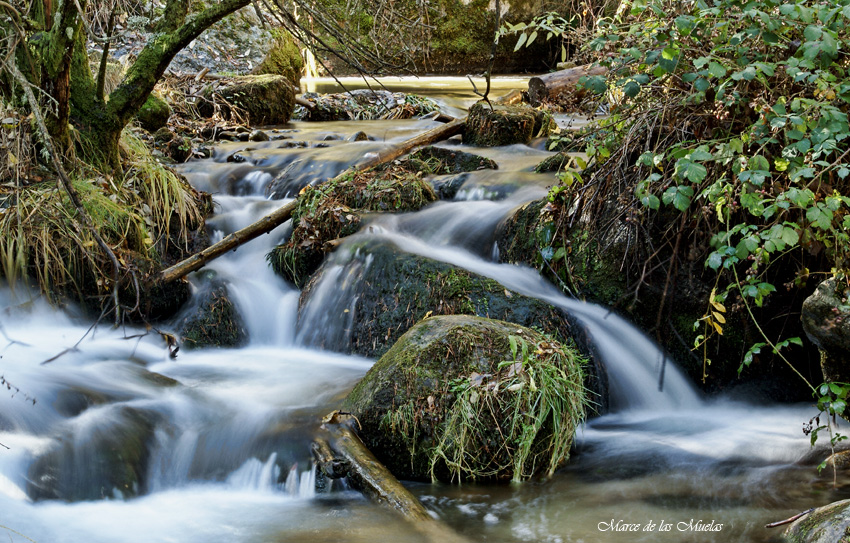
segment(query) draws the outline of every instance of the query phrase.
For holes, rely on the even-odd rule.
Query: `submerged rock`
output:
[[[850,540],[850,500],[842,500],[816,509],[810,513],[797,520],[787,528],[783,535],[783,541],[790,543],[844,543]]]
[[[545,112],[537,110],[527,106],[509,106],[491,105],[480,100],[470,108],[463,137],[463,142],[470,145],[487,146],[501,146],[522,143],[527,143],[534,137],[548,135],[554,125],[552,118]]]
[[[835,278],[830,278],[819,285],[814,293],[803,302],[801,319],[806,335],[821,350],[821,366],[825,381],[842,382],[850,382],[850,290],[845,283]]]
[[[179,334],[182,339],[182,346],[187,349],[211,347],[237,347],[243,345],[247,339],[247,334],[242,320],[228,294],[226,282],[212,276],[193,296],[196,303],[192,303],[185,316],[179,319]]]
[[[415,211],[436,200],[436,196],[430,186],[415,173],[391,165],[360,172],[353,172],[338,177],[317,186],[309,186],[299,196],[298,205],[292,215],[293,232],[288,241],[272,250],[267,257],[274,271],[300,288],[304,287],[323,261],[327,243],[354,233],[361,227],[360,212],[398,212]]]
[[[57,447],[37,458],[30,467],[28,478],[27,493],[34,500],[55,499],[69,501],[94,500],[109,498],[126,498],[141,495],[145,490],[145,479],[150,455],[149,446],[153,439],[158,414],[127,407],[114,409],[115,417],[106,418],[112,411],[103,413],[100,419],[88,420],[84,428],[74,428],[73,432],[61,438]]]
[[[471,153],[450,148],[427,146],[416,151],[404,158],[401,162],[406,168],[415,171],[422,171],[434,175],[456,174],[486,169],[498,169],[497,163],[490,159]]]
[[[550,474],[567,459],[576,426],[584,417],[586,398],[582,374],[583,359],[574,351],[563,347],[540,333],[513,323],[467,316],[443,316],[424,319],[404,334],[355,387],[345,401],[345,407],[357,417],[364,443],[397,477],[422,480],[435,479],[523,480],[542,472]]]

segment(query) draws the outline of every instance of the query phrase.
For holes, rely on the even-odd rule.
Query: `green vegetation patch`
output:
[[[358,418],[366,445],[398,476],[404,478],[440,480],[505,480],[522,481],[537,474],[550,475],[567,460],[575,430],[584,418],[587,394],[583,385],[583,359],[574,351],[533,330],[510,323],[475,317],[447,316],[425,319],[407,332],[375,365],[348,396],[346,405]]]
[[[175,284],[156,291],[141,291],[137,299],[136,285],[148,274],[160,268],[164,259],[177,260],[195,248],[189,246],[193,233],[203,228],[207,201],[183,179],[154,160],[142,142],[127,132],[123,138],[124,150],[134,158],[133,167],[114,177],[90,176],[83,172],[73,173],[72,185],[80,197],[84,209],[101,236],[115,254],[122,268],[118,281],[121,301],[129,309],[145,311],[146,307],[154,311],[147,316],[174,309],[189,294],[186,284]],[[80,219],[66,192],[53,180],[17,187],[7,194],[4,207],[0,208],[0,229],[6,234],[0,238],[0,275],[12,284],[19,280],[32,279],[46,296],[56,303],[68,296],[77,298],[97,312],[115,284],[113,264],[98,245],[92,232]]]
[[[271,32],[273,40],[271,46],[262,61],[253,72],[257,74],[282,75],[296,87],[300,84],[301,71],[303,67],[303,60],[299,49],[293,37],[288,31],[281,29],[273,29]]]

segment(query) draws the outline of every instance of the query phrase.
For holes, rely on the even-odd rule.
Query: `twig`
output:
[[[805,511],[804,511],[786,519],[779,521],[771,523],[765,525],[765,528],[772,528],[784,525],[789,524],[804,516],[809,514],[815,510],[815,508],[811,508]]]
[[[101,60],[98,72],[97,86],[96,91],[98,100],[103,101],[106,75],[108,60],[110,41],[114,28],[114,20],[117,9],[117,3],[113,8],[113,9],[110,15],[107,27],[107,39],[104,41]]]

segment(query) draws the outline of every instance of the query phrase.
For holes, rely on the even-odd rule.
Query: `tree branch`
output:
[[[205,30],[229,14],[249,4],[252,0],[222,0],[211,7],[196,15],[172,32],[155,35],[140,53],[137,59],[129,69],[124,80],[110,95],[107,108],[122,127],[137,113],[176,54]]]

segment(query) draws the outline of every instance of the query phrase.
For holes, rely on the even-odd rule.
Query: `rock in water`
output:
[[[212,347],[237,347],[243,345],[247,340],[247,333],[244,328],[244,324],[235,306],[228,296],[226,283],[207,271],[209,279],[193,297],[195,301],[187,310],[187,315],[179,319],[180,335],[182,339],[182,344],[186,349]]]
[[[850,305],[848,298],[850,291],[846,284],[835,278],[830,278],[819,285],[814,293],[803,302],[801,316],[803,327],[808,337],[822,351],[821,362],[824,379],[828,381],[847,382],[850,378]]]
[[[519,143],[523,144],[527,143],[534,137],[548,135],[554,125],[552,118],[545,112],[536,110],[527,106],[508,106],[490,105],[480,100],[470,108],[463,137],[463,142],[470,145],[487,146],[501,146]]]
[[[397,477],[421,480],[523,480],[540,473],[551,474],[568,459],[574,431],[584,416],[587,396],[583,383],[583,359],[572,349],[566,348],[539,332],[511,323],[476,317],[453,315],[424,319],[402,336],[372,368],[347,397],[345,405],[359,420],[364,443]]]
[[[783,534],[783,541],[790,543],[845,543],[850,541],[847,534],[850,533],[850,500],[842,500],[819,508],[795,521]]]

